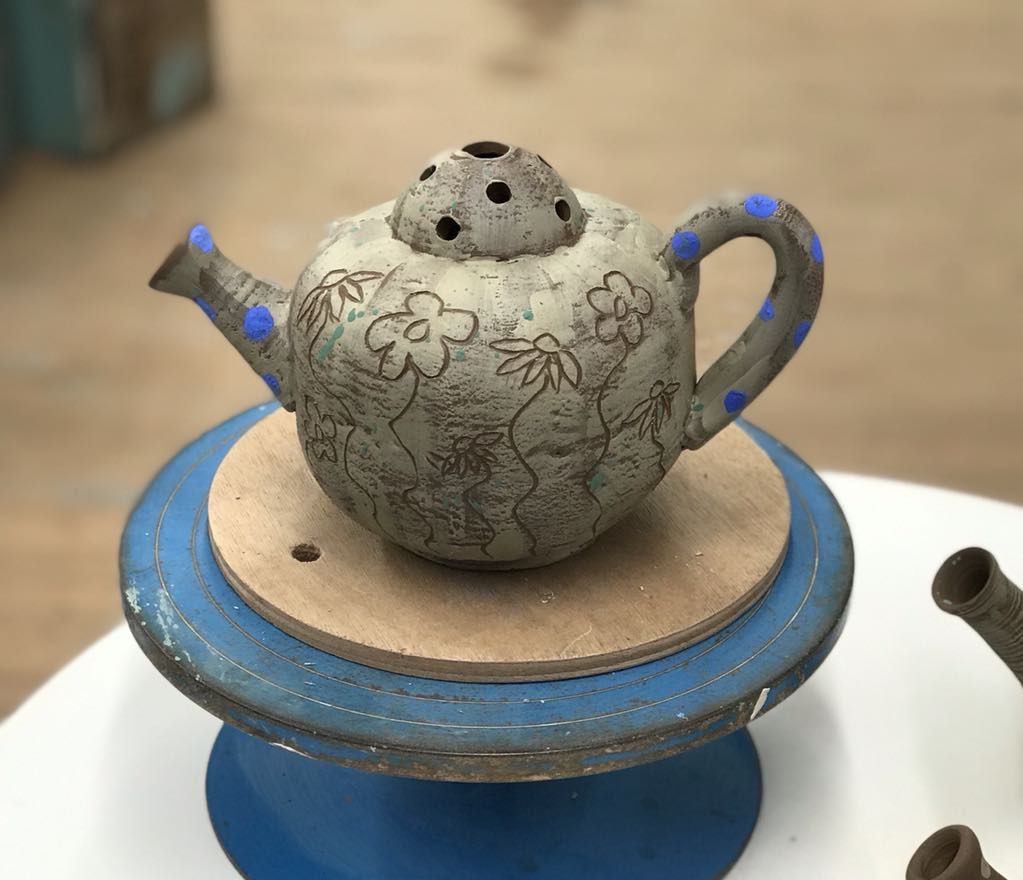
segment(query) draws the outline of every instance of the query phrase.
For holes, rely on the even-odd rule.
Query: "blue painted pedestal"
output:
[[[248,878],[402,878],[716,878],[735,861],[753,829],[760,800],[759,764],[744,726],[798,688],[827,655],[840,633],[852,581],[852,550],[848,529],[835,500],[813,472],[779,442],[746,424],[786,477],[793,508],[789,550],[775,583],[758,603],[715,635],[674,655],[625,670],[569,680],[522,684],[480,684],[418,679],[365,667],[319,651],[280,631],[247,607],[223,578],[213,558],[206,530],[206,497],[214,472],[230,445],[271,407],[259,407],[230,420],[187,447],[157,476],[129,520],[122,544],[122,585],[126,618],[146,655],[180,690],[228,723],[211,754],[206,791],[213,825],[229,857]]]
[[[246,878],[417,880],[562,878],[566,880],[651,880],[722,877],[738,857],[754,828],[761,797],[760,767],[751,738],[744,730],[664,761],[591,777],[524,783],[466,783],[427,781],[371,774],[301,756],[225,726],[214,745],[207,776],[207,796],[213,828],[232,862]]]

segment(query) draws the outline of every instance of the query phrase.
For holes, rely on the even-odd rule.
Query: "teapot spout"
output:
[[[934,578],[932,592],[934,600],[941,610],[964,619],[988,644],[1023,684],[1023,591],[1002,572],[994,556],[987,550],[972,546],[955,553],[945,561]]]
[[[148,283],[153,289],[186,297],[195,302],[264,381],[286,409],[294,411],[295,405],[292,378],[290,345],[287,324],[292,293],[273,283],[261,280],[240,268],[218,250],[207,227],[200,224],[191,228],[183,241],[174,248]]]

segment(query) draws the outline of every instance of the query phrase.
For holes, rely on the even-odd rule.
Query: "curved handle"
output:
[[[740,236],[757,236],[772,246],[776,260],[776,275],[771,289],[759,312],[736,342],[704,372],[696,385],[684,429],[684,447],[695,450],[730,423],[765,388],[800,347],[810,329],[819,304],[823,283],[823,254],[820,240],[802,214],[792,205],[766,195],[758,194],[723,199],[700,209],[676,229],[663,253],[666,263],[681,275],[684,306],[692,309],[699,287],[699,262],[723,244]]]

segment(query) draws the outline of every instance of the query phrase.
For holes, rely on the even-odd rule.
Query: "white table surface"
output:
[[[940,825],[956,822],[973,826],[992,864],[1008,877],[1023,880],[1023,688],[965,623],[938,612],[930,600],[930,579],[947,554],[973,543],[990,548],[1010,577],[1023,583],[1023,507],[927,487],[844,474],[824,474],[851,523],[857,558],[852,605],[846,631],[829,659],[800,691],[751,726],[763,765],[764,804],[756,832],[728,880],[901,878],[914,847]],[[181,695],[152,668],[122,625],[61,670],[0,726],[0,877],[37,880],[64,878],[211,880],[237,878],[208,825],[204,796],[204,765],[220,723]]]

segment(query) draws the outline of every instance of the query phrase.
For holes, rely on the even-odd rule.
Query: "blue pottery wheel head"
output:
[[[757,604],[712,637],[670,656],[624,670],[581,678],[528,684],[476,684],[413,678],[360,665],[317,650],[277,629],[245,605],[220,574],[207,537],[206,498],[215,469],[234,440],[273,407],[258,407],[228,421],[185,448],[155,479],[129,520],[122,544],[122,585],[126,618],[147,656],[178,687],[210,711],[236,727],[304,754],[360,769],[428,779],[507,781],[583,776],[665,758],[741,728],[755,716],[770,710],[804,682],[835,644],[841,628],[852,583],[852,550],[848,529],[837,503],[813,471],[776,440],[749,425],[743,426],[766,451],[784,475],[791,499],[792,523],[788,553],[773,586]]]

